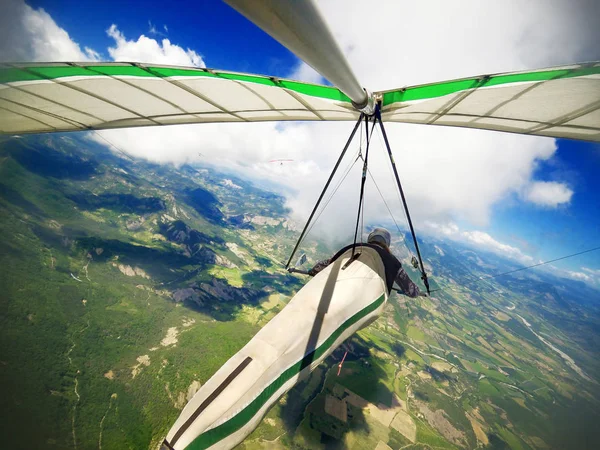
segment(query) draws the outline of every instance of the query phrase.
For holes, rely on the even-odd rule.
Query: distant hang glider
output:
[[[96,130],[131,127],[220,122],[302,121],[356,121],[360,113],[351,99],[338,88],[270,77],[214,70],[131,63],[0,64],[0,134],[12,134]],[[465,127],[561,138],[600,141],[600,61],[531,71],[481,76],[372,93],[373,101],[380,102],[382,121]]]

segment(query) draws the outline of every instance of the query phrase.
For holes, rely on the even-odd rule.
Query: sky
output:
[[[525,266],[600,245],[600,207],[598,202],[600,154],[599,144],[485,131],[431,126],[388,124],[387,130],[414,221],[420,234],[448,238],[508,257]],[[589,0],[543,0],[488,2],[468,0],[457,3],[444,1],[372,1],[367,8],[361,0],[329,0],[316,3],[361,83],[372,91],[483,74],[524,70],[600,59],[600,2]],[[144,2],[47,0],[1,0],[0,5],[0,61],[130,61],[216,68],[327,83],[317,73],[223,2],[215,0],[177,2],[176,6],[156,1]],[[105,131],[101,134],[129,154],[159,162],[177,164],[196,162],[228,169],[280,189],[298,222],[305,221],[350,131],[351,123],[261,123],[253,124],[211,124]],[[360,169],[356,164],[315,228],[315,232],[332,239],[351,235],[357,205]],[[600,251],[557,263],[550,268],[553,272],[600,288]],[[372,148],[371,171],[400,225],[403,217],[380,139],[376,132]],[[367,185],[365,217],[369,223],[389,223],[389,214],[370,179]],[[295,160],[282,166],[268,161],[282,158]],[[354,155],[359,150],[356,144],[348,151]]]

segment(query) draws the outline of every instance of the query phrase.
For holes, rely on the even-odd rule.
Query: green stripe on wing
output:
[[[121,76],[150,78],[185,77],[196,77],[215,78],[259,84],[288,89],[301,94],[348,103],[352,103],[350,99],[338,89],[334,87],[264,76],[201,69],[153,66],[123,65],[123,63],[101,65],[42,65],[12,66],[6,65],[0,66],[0,83],[52,80],[60,81],[61,78],[74,77],[93,77],[104,76],[117,77]]]
[[[565,69],[547,70],[528,72],[483,76],[410,87],[384,92],[382,103],[384,107],[394,103],[431,99],[475,88],[482,88],[517,83],[550,81],[554,79],[579,77],[600,74],[600,65],[589,67],[584,66],[571,69]]]

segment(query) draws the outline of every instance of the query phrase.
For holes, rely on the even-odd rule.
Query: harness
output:
[[[355,248],[359,251],[361,247],[367,247],[376,250],[382,261],[384,266],[384,270],[385,282],[388,296],[390,294],[395,278],[402,266],[401,262],[393,255],[389,252],[377,245],[367,243],[365,244],[351,244],[340,249],[330,260],[330,264],[340,257],[349,250]],[[360,258],[360,250],[356,256]]]

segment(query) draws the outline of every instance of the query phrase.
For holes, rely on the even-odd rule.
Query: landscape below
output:
[[[286,272],[282,266],[298,235],[298,225],[289,219],[283,198],[236,176],[205,167],[157,165],[112,152],[81,134],[1,138],[0,145],[0,377],[1,443],[10,449],[156,449],[185,404],[219,367],[285,306],[306,279]],[[517,268],[516,263],[450,242],[429,238],[420,242],[435,293],[429,298],[412,299],[393,294],[381,318],[346,342],[309,376],[282,398],[240,448],[250,449],[427,449],[452,448],[571,449],[597,448],[600,437],[600,358],[600,294],[584,284],[538,272],[525,272],[471,284],[479,277]],[[302,248],[313,263],[337,250],[311,239]],[[393,248],[416,280],[402,236],[395,235]],[[338,364],[347,350],[347,356],[338,376]]]

